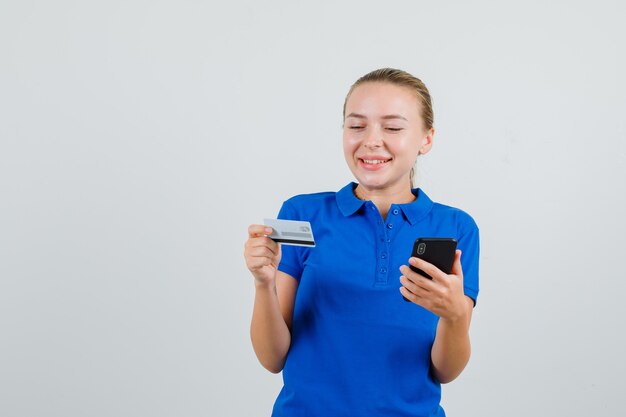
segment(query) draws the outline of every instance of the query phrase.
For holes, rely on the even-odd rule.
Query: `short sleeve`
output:
[[[303,253],[306,248],[298,246],[284,245],[281,244],[281,249],[282,255],[278,270],[290,275],[298,281],[300,281],[304,266],[303,265],[304,253]],[[278,215],[278,219],[289,220],[301,220],[295,208],[290,204],[289,199],[283,203]]]
[[[480,252],[479,233],[479,229],[475,222],[468,215],[468,220],[461,229],[461,233],[457,247],[462,251],[461,260],[464,282],[464,291],[466,295],[474,300],[474,305],[476,305],[479,289],[479,258]]]

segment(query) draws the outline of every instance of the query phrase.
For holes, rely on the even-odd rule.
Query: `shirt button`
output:
[[[387,228],[390,229],[394,228],[393,227],[393,224],[387,224]]]
[[[387,254],[386,253],[382,253],[381,256],[382,259],[386,259],[387,258]]]
[[[397,215],[399,212],[399,210],[397,209],[395,209],[391,212],[395,215]]]
[[[381,268],[380,271],[383,275],[384,274],[387,272],[386,268]]]

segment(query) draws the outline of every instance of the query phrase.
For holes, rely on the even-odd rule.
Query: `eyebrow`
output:
[[[389,114],[391,115],[387,115],[380,117],[385,120],[392,119],[402,119],[406,121],[408,121],[408,119],[403,116],[396,114]],[[351,117],[356,118],[363,119],[367,119],[367,117],[361,114],[355,113],[351,113],[345,117],[347,118],[346,119]]]

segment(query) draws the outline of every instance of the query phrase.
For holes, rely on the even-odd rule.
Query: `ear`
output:
[[[418,151],[421,155],[428,153],[432,147],[433,140],[435,132],[434,128],[429,128],[422,137],[421,140],[420,147]]]

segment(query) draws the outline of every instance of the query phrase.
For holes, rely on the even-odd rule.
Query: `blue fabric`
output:
[[[312,248],[283,245],[279,269],[299,281],[294,310],[291,345],[283,371],[284,385],[275,403],[272,416],[446,416],[440,405],[441,388],[430,372],[431,358],[430,353],[435,336],[438,317],[421,307],[404,301],[400,292],[399,267],[408,263],[414,241],[419,237],[455,237],[462,252],[465,293],[475,301],[478,294],[479,231],[473,219],[461,210],[433,202],[421,189],[413,189],[417,198],[413,203],[392,205],[385,222],[371,201],[361,201],[352,193],[357,184],[351,183],[336,193],[330,192],[296,196],[286,201],[279,212],[279,219],[310,220],[317,246]]]

